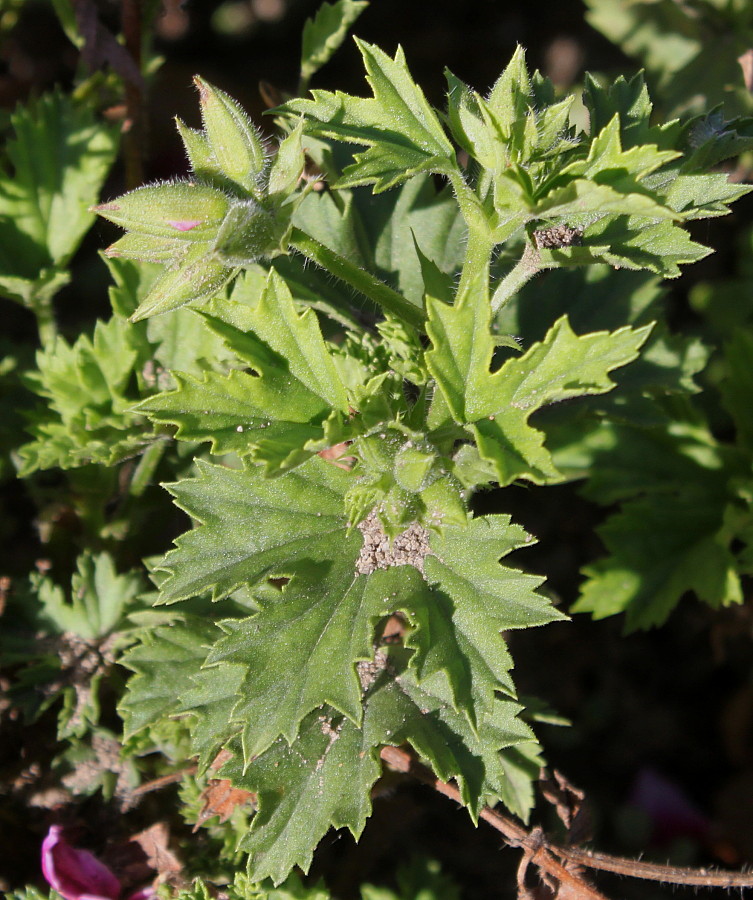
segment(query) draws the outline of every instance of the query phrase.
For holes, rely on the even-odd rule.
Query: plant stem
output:
[[[572,896],[588,900],[607,900],[604,896],[576,875],[568,870],[551,855],[548,845],[540,839],[536,839],[517,823],[505,817],[485,805],[480,812],[480,818],[486,820],[502,833],[508,845],[522,848],[528,852],[530,862],[538,866],[563,884],[568,884],[574,892]],[[394,768],[404,772],[431,786],[440,793],[462,805],[464,805],[459,791],[455,786],[440,780],[426,767],[412,759],[409,753],[396,747],[383,747],[380,753],[382,759],[387,762]]]
[[[58,333],[53,304],[52,299],[52,294],[45,296],[40,296],[34,299],[31,304],[32,309],[36,318],[37,325],[40,342],[42,347],[47,347],[53,343]]]
[[[492,297],[491,304],[492,315],[496,314],[534,275],[541,270],[538,259],[538,255],[531,245],[527,244],[520,260],[498,285]]]
[[[159,440],[150,445],[142,455],[133,473],[129,486],[128,492],[131,497],[140,497],[144,491],[152,482],[154,474],[167,446],[167,441]]]
[[[558,857],[567,864],[585,867],[668,884],[708,887],[738,888],[753,887],[753,872],[735,871],[712,871],[649,863],[586,850],[576,847],[560,847],[550,842],[536,829],[530,832],[516,822],[485,805],[481,810],[479,816],[502,834],[509,846],[522,848],[528,852],[530,861],[562,882],[567,883],[581,891],[573,896],[604,899],[601,894],[573,874],[553,857]],[[396,770],[406,773],[429,786],[463,806],[459,790],[453,785],[440,780],[426,767],[419,763],[406,750],[389,746],[381,748],[380,757]],[[568,878],[561,877],[563,872]]]
[[[485,287],[488,281],[489,265],[494,242],[486,233],[475,230],[469,231],[467,248],[457,292],[458,297],[476,280],[482,279]]]
[[[411,303],[404,297],[377,278],[338,254],[295,226],[291,231],[289,242],[290,246],[342,281],[349,285],[380,306],[385,310],[399,317],[412,326],[423,329],[425,318],[423,310]]]

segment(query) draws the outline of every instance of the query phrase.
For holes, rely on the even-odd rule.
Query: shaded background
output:
[[[620,618],[594,623],[586,617],[510,637],[520,694],[538,696],[573,723],[571,728],[538,727],[550,763],[586,792],[595,845],[601,850],[697,865],[753,863],[753,617],[750,604],[716,613],[689,598],[660,631],[623,637]],[[586,23],[581,0],[536,3],[517,0],[437,0],[430,5],[409,0],[374,0],[354,29],[359,36],[392,52],[401,43],[413,75],[433,103],[443,107],[444,66],[481,92],[495,81],[519,42],[527,48],[529,61],[564,89],[579,82],[585,69],[612,74],[637,68]],[[156,24],[155,46],[166,60],[150,85],[147,179],[167,178],[185,172],[185,162],[172,120],[176,114],[193,126],[200,124],[191,76],[198,73],[234,96],[261,122],[264,105],[257,86],[262,79],[283,91],[295,91],[303,22],[317,10],[318,0],[239,0],[233,3],[188,2],[182,6],[170,1]],[[515,897],[514,874],[518,859],[488,827],[473,830],[466,813],[422,787],[396,780],[386,784],[359,846],[347,834],[331,833],[324,839],[312,871],[343,898],[355,896],[360,881],[391,882],[396,864],[419,852],[440,860],[468,898]],[[576,486],[512,487],[479,499],[484,512],[510,512],[540,543],[516,557],[517,564],[547,576],[549,589],[566,609],[577,595],[580,567],[602,552],[593,528],[608,513],[579,498]],[[30,0],[20,7],[18,22],[0,49],[0,106],[6,110],[30,94],[72,81],[78,59],[47,3]],[[72,333],[97,315],[107,316],[107,275],[95,252],[112,239],[106,223],[94,227],[76,260],[73,284],[57,300],[64,326]],[[691,317],[684,300],[691,282],[730,270],[732,238],[749,206],[724,223],[713,222],[703,240],[721,251],[676,282],[672,297],[679,327]],[[350,40],[313,80],[316,87],[365,93],[361,58]],[[38,831],[5,841],[8,888],[37,878]],[[599,882],[609,897],[667,897],[671,888],[604,879]],[[3,301],[0,311],[9,333],[34,333],[25,312]],[[24,567],[32,531],[14,534],[10,543]],[[557,834],[553,813],[542,804],[535,817]],[[110,197],[122,192],[122,171],[116,170],[107,189]],[[111,4],[110,14],[117,19],[118,3]]]

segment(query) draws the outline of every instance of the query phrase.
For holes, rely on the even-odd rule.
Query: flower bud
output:
[[[198,88],[203,125],[210,150],[220,170],[231,180],[247,190],[252,190],[263,171],[265,163],[265,154],[263,145],[252,122],[240,105],[226,94],[197,76],[194,81]]]
[[[94,211],[116,224],[132,232],[189,242],[204,241],[214,238],[228,210],[229,200],[223,193],[207,185],[190,182],[176,182],[140,187],[108,203],[94,207]]]

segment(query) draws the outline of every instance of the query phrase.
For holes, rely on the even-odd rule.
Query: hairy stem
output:
[[[399,317],[412,326],[423,329],[425,318],[424,312],[380,280],[330,249],[303,231],[294,227],[289,238],[289,245],[309,259],[377,304],[384,310]]]
[[[728,872],[670,866],[618,857],[573,847],[561,847],[549,842],[537,829],[529,833],[522,825],[485,805],[480,812],[480,817],[501,833],[509,846],[522,848],[528,852],[531,862],[562,882],[570,884],[582,892],[579,897],[605,900],[602,895],[563,866],[555,857],[572,866],[579,866],[667,884],[707,887],[740,888],[753,887],[753,872],[732,871]],[[460,793],[455,786],[441,781],[427,768],[414,760],[407,751],[394,747],[383,747],[380,757],[391,766],[432,787],[440,793],[462,805]]]
[[[538,254],[531,245],[527,244],[520,260],[498,285],[492,297],[491,303],[492,315],[496,314],[540,269]]]

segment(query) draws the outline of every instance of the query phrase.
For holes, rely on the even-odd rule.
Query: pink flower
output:
[[[52,887],[66,900],[119,900],[121,892],[121,884],[114,874],[90,852],[72,847],[63,837],[63,827],[53,824],[42,844],[41,857],[43,875]],[[131,894],[126,900],[146,900],[154,895],[150,887]]]

